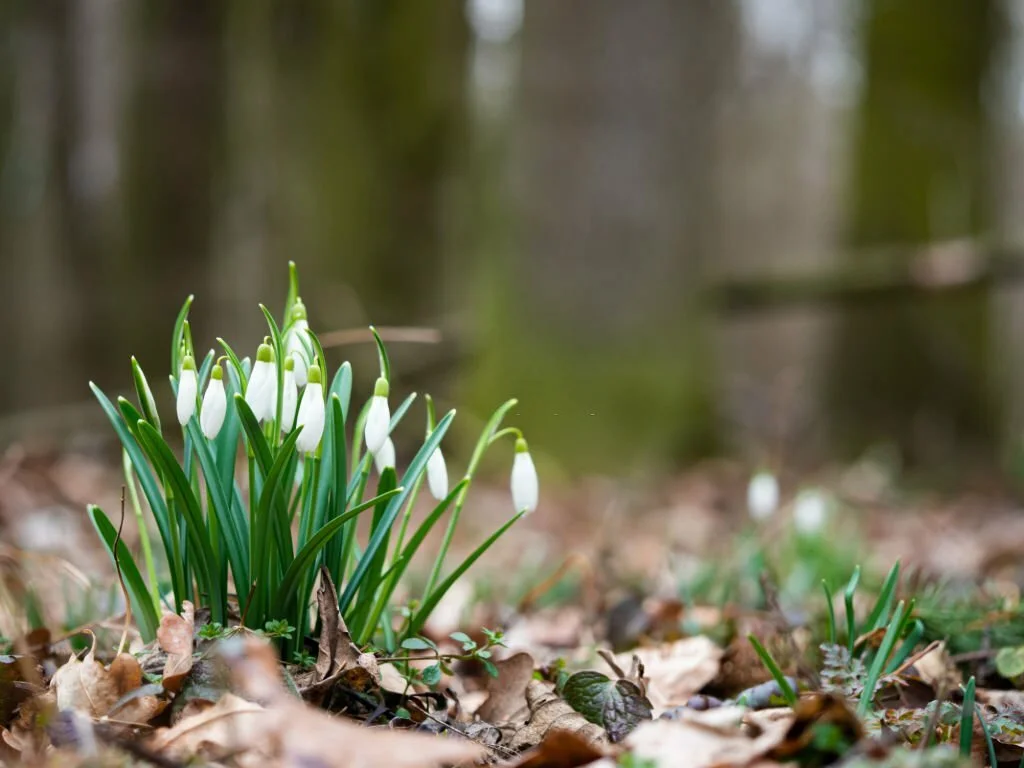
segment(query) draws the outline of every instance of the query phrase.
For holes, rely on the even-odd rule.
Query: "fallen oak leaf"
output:
[[[524,711],[528,712],[526,689],[533,676],[535,663],[531,655],[522,651],[495,663],[498,674],[494,677],[487,676],[486,685],[488,697],[476,712],[476,716],[485,721],[492,722],[503,722],[511,720]]]
[[[541,743],[527,753],[515,764],[513,768],[575,768],[588,765],[608,755],[608,750],[598,748],[595,744],[581,737],[573,732],[555,729],[548,732]]]
[[[644,669],[645,694],[650,702],[655,716],[672,707],[684,705],[719,674],[724,651],[706,636],[697,636],[657,646],[638,648],[627,654],[618,654],[613,658],[619,668],[631,667],[634,656],[638,658]]]
[[[352,668],[359,664],[360,651],[353,643],[338,606],[337,591],[327,566],[320,566],[320,582],[317,592],[317,605],[322,627],[318,645],[318,654],[315,666],[316,675],[313,682],[320,683],[340,670]]]

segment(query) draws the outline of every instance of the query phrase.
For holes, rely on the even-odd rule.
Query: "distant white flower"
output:
[[[817,489],[810,489],[800,492],[795,501],[793,511],[793,523],[798,532],[805,535],[812,535],[821,531],[827,521],[828,513],[828,501],[824,493]]]
[[[511,476],[511,493],[516,513],[525,510],[530,513],[536,509],[538,502],[539,490],[537,473],[526,442],[524,438],[518,438],[516,442],[516,451]]]
[[[179,375],[176,404],[178,422],[183,426],[188,423],[195,411],[198,388],[197,374],[194,360],[190,355],[186,355],[183,360],[181,370]]]
[[[285,361],[283,377],[283,389],[281,397],[282,406],[281,415],[281,431],[286,432],[291,431],[296,421],[296,414],[298,398],[298,393],[296,381],[296,375],[297,367],[294,356],[288,356]]]
[[[306,385],[308,377],[307,370],[311,361],[309,344],[311,343],[307,333],[308,325],[306,309],[300,298],[297,298],[292,308],[289,328],[286,334],[286,356],[294,358],[295,364],[294,381],[299,388]]]
[[[264,343],[259,346],[256,359],[251,372],[245,394],[245,400],[259,422],[273,421],[275,417],[277,396],[277,372],[275,364],[273,348],[268,343]]]
[[[212,440],[218,435],[225,419],[227,406],[225,390],[223,382],[223,371],[219,362],[213,366],[208,384],[203,399],[200,414],[200,424],[202,432],[207,439]]]
[[[391,438],[387,437],[382,447],[374,456],[375,467],[379,475],[383,473],[386,468],[396,466],[396,458],[395,447]]]
[[[308,367],[308,380],[298,412],[296,426],[301,426],[302,430],[297,439],[296,445],[299,450],[306,453],[314,453],[319,446],[323,434],[325,422],[325,407],[320,368],[315,364]]]
[[[774,474],[764,469],[755,473],[748,484],[747,495],[747,505],[750,516],[756,521],[763,521],[771,517],[778,509],[780,494],[778,482]]]
[[[448,473],[445,460],[440,447],[437,447],[428,459],[426,469],[428,485],[431,494],[436,500],[441,501],[448,495],[449,485]]]
[[[388,403],[389,387],[387,380],[381,377],[376,380],[374,392],[366,420],[364,433],[367,449],[375,456],[383,447],[390,431],[390,412]]]

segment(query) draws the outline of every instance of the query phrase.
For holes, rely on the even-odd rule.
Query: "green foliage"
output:
[[[144,498],[163,547],[176,611],[186,599],[210,608],[211,620],[201,631],[211,638],[223,635],[235,610],[245,626],[280,640],[286,659],[301,649],[301,637],[311,630],[312,593],[320,565],[326,565],[337,585],[339,605],[353,638],[362,644],[378,639],[392,651],[402,639],[415,635],[452,584],[522,515],[513,516],[454,568],[447,561],[447,548],[483,453],[504,435],[519,436],[518,430],[500,426],[515,400],[505,403],[486,424],[463,478],[418,526],[410,525],[411,511],[430,459],[456,418],[454,410],[435,420],[431,404],[425,440],[402,473],[386,467],[374,494],[367,492],[373,457],[362,454],[362,417],[351,418],[352,368],[346,361],[328,379],[322,345],[305,324],[295,267],[291,263],[284,319],[281,323],[262,305],[276,378],[276,398],[259,420],[245,397],[257,364],[238,356],[226,341],[218,339],[227,361],[222,378],[226,405],[222,426],[208,433],[200,418],[215,361],[214,351],[196,357],[188,317],[193,298],[187,298],[174,325],[171,342],[171,385],[177,396],[180,368],[186,353],[197,360],[199,390],[195,406],[184,401],[190,416],[181,429],[181,453],[176,453],[168,419],[161,423],[148,380],[139,362],[132,359],[132,375],[139,406],[122,397],[113,403],[96,385],[89,385],[124,448],[124,467],[136,516],[142,523]],[[100,508],[90,506],[90,517],[113,562],[120,567],[134,614],[144,639],[154,638],[160,612],[158,579],[145,524],[141,524],[145,577],[125,545],[116,541],[116,529]],[[324,397],[323,420],[284,429],[285,361],[289,355],[323,368],[323,385],[299,390],[297,407],[301,415],[303,397]],[[414,610],[402,612],[392,599],[426,535],[446,513],[450,517],[443,550],[430,569],[431,577]],[[322,436],[311,453],[299,449],[301,430],[322,428]],[[378,352],[381,376],[392,376],[391,363],[379,334],[371,328]],[[412,394],[391,414],[390,431],[402,421],[416,398]],[[358,517],[369,510],[372,516],[368,540],[358,543]],[[405,622],[397,628],[393,619],[404,614]]]

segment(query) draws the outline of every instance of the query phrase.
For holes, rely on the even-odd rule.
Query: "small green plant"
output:
[[[241,624],[277,637],[288,659],[311,628],[311,595],[320,565],[326,565],[337,587],[339,608],[356,643],[378,641],[390,651],[417,634],[449,587],[514,523],[537,506],[537,478],[525,440],[517,428],[500,428],[515,399],[500,406],[485,425],[461,481],[450,489],[441,444],[456,415],[453,410],[436,420],[431,398],[426,398],[426,439],[402,473],[397,472],[390,432],[405,418],[416,397],[412,393],[391,413],[391,364],[381,337],[371,328],[378,352],[379,372],[371,399],[357,412],[352,407],[353,372],[345,361],[329,379],[327,361],[317,336],[310,330],[293,265],[282,323],[261,305],[268,332],[254,359],[240,358],[226,341],[218,339],[223,355],[196,353],[188,317],[193,298],[185,301],[171,333],[170,370],[183,449],[179,457],[171,447],[176,435],[162,423],[151,388],[139,362],[131,360],[137,405],[122,397],[113,402],[94,384],[90,386],[122,444],[127,489],[142,535],[143,570],[139,568],[105,512],[90,505],[90,519],[122,576],[137,625],[146,641],[155,637],[161,609],[160,584],[144,518],[142,499],[149,505],[165,554],[175,611],[187,599],[210,608],[212,626],[227,627],[232,616],[241,616]],[[511,486],[516,512],[454,569],[447,561],[448,548],[479,464],[488,448],[506,436],[516,440]],[[404,616],[392,600],[397,588],[426,535],[447,513],[448,525],[422,595]],[[418,526],[411,526],[411,511],[424,477],[437,504]],[[371,517],[368,539],[358,542],[357,518],[367,511]],[[367,492],[373,466],[379,477],[375,492]]]
[[[406,637],[401,643],[401,648],[408,651],[421,651],[427,654],[420,656],[405,655],[386,658],[381,661],[396,664],[400,672],[411,682],[421,682],[429,686],[435,685],[440,681],[442,674],[453,675],[451,664],[457,661],[479,661],[490,676],[496,678],[499,671],[491,660],[493,647],[504,647],[503,634],[500,630],[490,630],[485,628],[480,631],[484,636],[484,644],[480,645],[466,634],[461,632],[454,633],[449,637],[462,645],[462,653],[450,654],[442,654],[434,642],[427,638],[419,636]],[[421,661],[433,659],[434,663],[420,670],[410,667],[409,663],[415,660]]]
[[[303,649],[300,649],[293,654],[293,661],[304,669],[312,668],[316,662],[316,657],[309,653]]]

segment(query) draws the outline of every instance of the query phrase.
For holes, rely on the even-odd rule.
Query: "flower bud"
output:
[[[766,470],[760,470],[752,476],[749,482],[747,492],[747,501],[748,511],[752,519],[756,521],[763,521],[769,518],[774,514],[778,507],[780,494],[777,480],[772,473]]]
[[[449,482],[447,469],[445,460],[439,445],[431,455],[428,460],[426,467],[428,486],[431,494],[436,500],[441,501],[447,496],[449,488]]]
[[[295,360],[294,378],[297,386],[302,387],[306,385],[308,378],[307,370],[311,361],[309,349],[310,340],[307,333],[308,325],[306,309],[300,298],[297,297],[289,316],[289,327],[286,333],[285,346],[285,353],[287,357],[291,357]]]
[[[534,463],[529,452],[526,440],[519,437],[516,442],[515,455],[511,476],[511,494],[516,512],[526,511],[531,512],[537,508],[539,494],[538,479]]]
[[[386,468],[396,466],[396,456],[395,447],[391,438],[387,436],[384,443],[381,448],[374,456],[375,467],[379,475],[383,473]]]
[[[296,363],[294,354],[285,358],[283,377],[283,389],[281,397],[282,404],[281,417],[281,431],[286,432],[291,431],[296,421],[298,396],[296,380]]]
[[[194,359],[189,355],[185,355],[179,377],[176,403],[177,417],[180,425],[185,426],[191,418],[195,411],[198,388],[197,374]]]
[[[367,417],[364,430],[365,442],[368,450],[375,455],[382,449],[390,431],[390,412],[388,403],[389,387],[387,380],[382,377],[377,379],[374,392]]]
[[[828,501],[824,493],[817,489],[808,489],[800,493],[794,503],[793,514],[793,522],[796,529],[801,535],[810,536],[819,533],[826,523],[828,515]]]
[[[245,400],[259,422],[272,421],[275,417],[277,394],[277,373],[275,364],[273,347],[266,343],[259,345],[256,359],[251,372],[245,394]]]
[[[296,426],[301,426],[302,430],[297,439],[296,444],[298,450],[307,453],[314,453],[320,444],[324,429],[325,421],[325,406],[323,388],[319,366],[315,364],[308,367],[308,380],[298,412]]]
[[[203,399],[200,414],[200,427],[205,437],[210,440],[214,440],[219,433],[225,419],[227,406],[226,395],[223,380],[223,371],[219,362],[212,367],[209,381]]]

